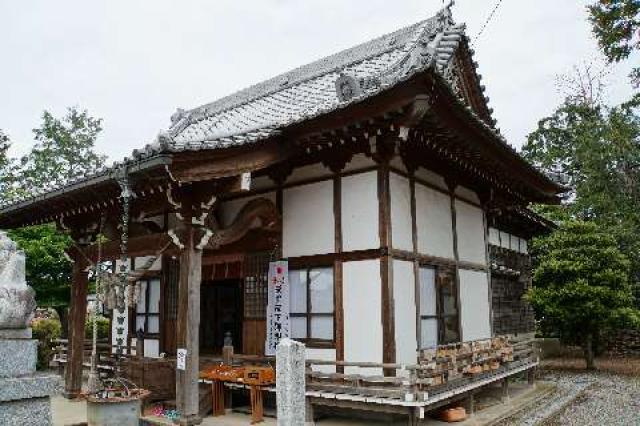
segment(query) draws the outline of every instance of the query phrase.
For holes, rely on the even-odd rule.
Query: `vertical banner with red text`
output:
[[[277,261],[269,263],[268,286],[267,327],[266,333],[265,352],[266,356],[271,356],[275,355],[277,345],[281,339],[290,337],[290,290],[288,276],[288,261]]]

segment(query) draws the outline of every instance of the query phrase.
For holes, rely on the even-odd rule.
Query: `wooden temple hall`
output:
[[[531,283],[527,243],[532,236],[548,231],[552,226],[526,208],[531,203],[557,203],[563,188],[529,164],[504,140],[496,126],[464,26],[455,23],[447,6],[436,16],[296,69],[203,106],[173,113],[170,127],[152,143],[103,171],[1,208],[0,227],[5,229],[52,222],[72,237],[73,272],[65,375],[67,396],[81,392],[83,364],[88,362],[83,343],[89,275],[97,261],[113,268],[102,285],[118,281],[123,272],[134,291],[109,296],[128,300],[126,307],[106,311],[112,322],[111,344],[130,357],[127,373],[144,382],[155,364],[170,367],[146,385],[162,399],[174,400],[185,424],[195,423],[201,415],[199,373],[205,362],[218,360],[225,345],[233,348],[232,363],[270,362],[265,350],[269,262],[288,260],[291,337],[305,343],[308,358],[307,395],[312,404],[410,413],[412,423],[426,412],[484,385],[536,368],[535,353],[522,349],[522,337],[533,331],[533,315],[521,297]],[[176,353],[186,348],[186,369],[175,369]],[[143,338],[143,354],[130,350]]]

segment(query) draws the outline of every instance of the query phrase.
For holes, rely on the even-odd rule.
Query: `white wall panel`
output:
[[[334,252],[334,246],[335,224],[333,208],[333,182],[329,180],[311,184],[285,189],[283,196],[283,257],[290,257],[330,253]]]
[[[336,361],[336,349],[306,348],[306,359],[320,360],[329,361]],[[313,366],[312,370],[324,373],[336,373],[336,368],[332,365],[319,365]]]
[[[482,264],[486,264],[485,241],[485,234],[483,216],[483,211],[479,208],[457,199],[455,203],[456,209],[456,225],[458,241],[458,252],[460,260]]]
[[[489,244],[496,246],[500,246],[500,232],[497,228],[490,227],[489,230]]]
[[[407,178],[391,172],[390,177],[391,218],[392,232],[392,243],[394,248],[409,251],[413,251],[412,234],[411,203],[411,196],[409,180]]]
[[[480,200],[477,194],[473,191],[463,186],[457,186],[454,191],[455,195],[460,196],[460,197],[472,202],[480,204]]]
[[[297,168],[292,171],[291,175],[287,178],[286,182],[287,184],[299,182],[309,179],[324,177],[330,178],[333,174],[330,170],[321,163],[317,163]]]
[[[223,202],[219,207],[218,216],[222,227],[226,227],[230,226],[242,208],[251,200],[259,198],[265,198],[271,201],[275,204],[276,200],[276,191],[268,193],[240,198],[235,199]]]
[[[378,248],[380,244],[378,228],[379,210],[377,191],[377,171],[372,171],[342,178],[342,199],[341,204],[342,226],[343,251],[351,251]]]
[[[453,246],[453,240],[451,206],[450,196],[420,184],[416,182],[416,219],[418,238],[418,251],[421,253],[446,258],[454,259]]]
[[[381,281],[379,260],[345,262],[343,268],[343,298],[344,320],[344,355],[346,361],[373,362],[382,362],[383,342],[381,315]],[[365,369],[362,373],[373,374],[382,374],[381,369]],[[345,373],[352,374],[360,372],[358,368],[345,368]]]
[[[134,261],[134,266],[137,270],[138,269],[145,265],[148,259],[149,259],[153,256],[143,256],[141,257],[136,257]],[[162,259],[159,255],[154,262],[148,270],[157,271],[161,270],[162,261],[160,260]]]
[[[510,234],[507,233],[503,231],[499,231],[500,235],[500,247],[508,249],[510,244]]]
[[[376,163],[369,157],[361,153],[362,154],[357,154],[353,156],[350,162],[345,165],[344,172],[349,172],[363,169],[368,168],[372,166],[376,166]]]
[[[488,287],[488,278],[485,272],[466,270],[459,270],[460,282],[460,292],[462,335],[462,340],[467,341],[487,338],[491,337],[489,300]]]
[[[398,155],[397,155],[392,158],[390,162],[390,166],[396,169],[406,173],[407,169],[402,158]]]
[[[448,190],[445,180],[442,176],[430,170],[421,167],[415,172],[416,177],[428,183],[444,190]]]
[[[413,364],[417,363],[417,350],[416,321],[417,315],[416,308],[415,285],[413,263],[408,261],[393,260],[393,292],[394,302],[396,361],[398,363]]]

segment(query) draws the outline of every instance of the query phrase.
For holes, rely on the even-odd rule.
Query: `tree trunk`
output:
[[[595,370],[594,357],[594,347],[593,334],[589,332],[586,336],[585,342],[583,348],[585,358],[588,370]]]
[[[61,338],[68,338],[68,306],[57,306],[53,309],[55,309],[59,317],[59,318],[61,325]]]

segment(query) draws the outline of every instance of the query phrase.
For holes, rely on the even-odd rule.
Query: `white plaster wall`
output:
[[[159,349],[159,339],[148,339],[144,338],[144,357],[155,358],[159,358],[160,354]],[[137,342],[137,338],[131,338],[132,353],[137,355],[135,349],[136,344]]]
[[[306,359],[320,360],[327,361],[336,361],[336,349],[306,348]],[[314,365],[311,370],[325,373],[336,373],[336,368],[332,365]]]
[[[383,339],[381,315],[381,284],[379,260],[366,260],[362,261],[345,262],[343,268],[343,298],[344,320],[344,351],[345,361],[360,362],[383,362]],[[350,367],[344,369],[346,374],[355,374],[359,373],[375,375],[382,374],[381,369],[362,369]]]
[[[343,251],[350,251],[376,248],[380,247],[379,232],[379,211],[377,193],[377,171],[372,171],[342,178],[342,192],[341,207]]]
[[[392,243],[394,248],[409,251],[413,251],[412,232],[411,205],[411,194],[409,180],[406,178],[395,173],[391,172],[390,177],[391,218],[392,232]]]
[[[514,235],[510,235],[510,250],[512,250],[518,252],[520,251],[519,244],[519,237],[518,237]]]
[[[473,191],[463,186],[457,186],[455,189],[454,193],[458,196],[472,202],[480,204],[480,200],[476,192]]]
[[[442,176],[430,170],[420,167],[415,173],[416,177],[428,183],[444,190],[448,190],[445,180]]]
[[[408,261],[393,260],[393,291],[394,303],[395,325],[396,363],[415,364],[417,361],[417,350],[416,321],[417,315],[416,308],[415,285],[413,263]]]
[[[350,162],[345,165],[343,172],[349,172],[363,169],[371,167],[377,164],[369,157],[361,153],[362,154],[357,154],[353,156]]]
[[[460,283],[460,298],[461,310],[460,310],[462,329],[462,340],[467,341],[487,338],[491,337],[489,300],[488,297],[488,278],[485,272],[467,270],[459,269]]]
[[[455,200],[456,212],[456,225],[458,241],[458,252],[460,260],[481,264],[486,264],[485,241],[485,234],[483,216],[483,211],[479,208],[459,200]]]
[[[285,189],[283,195],[283,257],[290,257],[330,253],[334,252],[335,244],[334,238],[335,232],[335,224],[333,208],[333,181],[329,180]]]
[[[134,264],[136,269],[142,267],[151,256],[144,256],[142,257],[136,257],[134,261]],[[149,269],[153,271],[157,271],[161,270],[162,261],[161,260],[161,256],[157,257],[157,258]]]
[[[219,206],[218,217],[221,223],[220,223],[222,227],[226,227],[230,226],[237,215],[244,206],[251,200],[259,198],[265,198],[271,200],[275,205],[276,199],[276,191],[253,196],[244,197],[226,201]]]
[[[418,251],[423,254],[453,259],[454,257],[451,206],[450,196],[433,189],[420,184],[416,183],[415,189],[416,193],[416,218],[418,247]]]
[[[510,236],[507,232],[501,231],[499,232],[500,236],[500,246],[503,248],[509,248],[510,242]]]
[[[311,179],[322,177],[330,177],[334,174],[321,163],[317,163],[297,168],[292,171],[291,175],[287,178],[286,183],[289,184]]]
[[[404,172],[407,172],[407,169],[402,159],[399,155],[397,155],[392,158],[390,162],[390,166]]]
[[[489,244],[496,246],[500,246],[500,232],[496,228],[490,227],[489,230]]]

